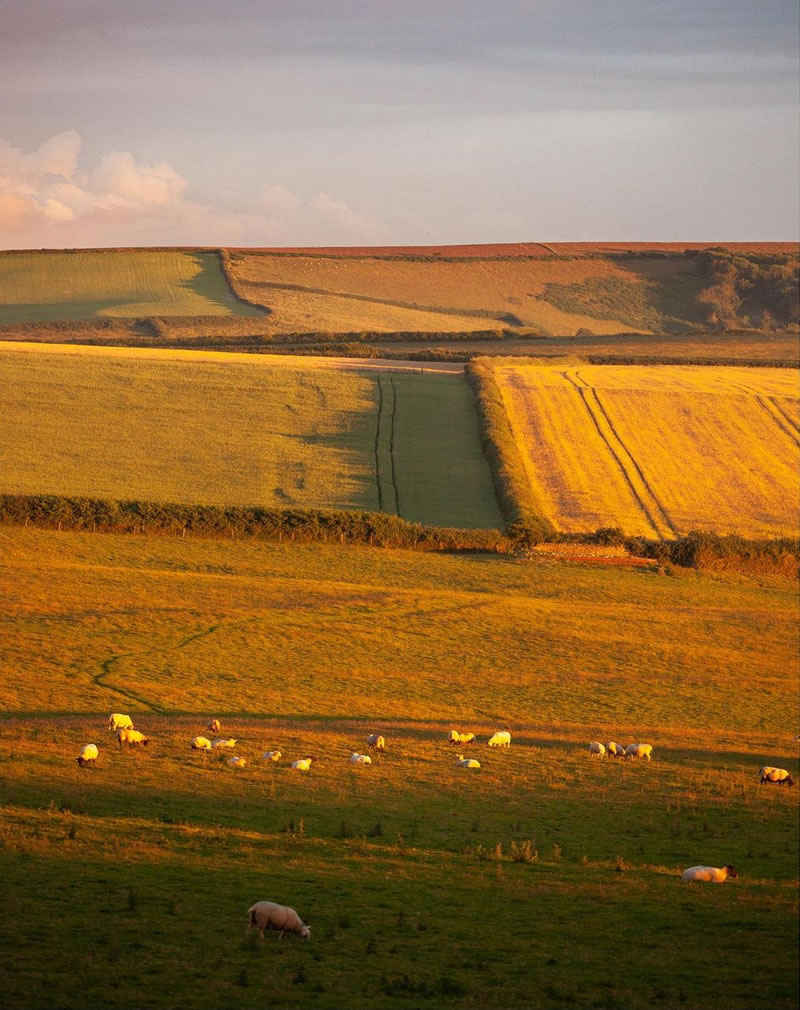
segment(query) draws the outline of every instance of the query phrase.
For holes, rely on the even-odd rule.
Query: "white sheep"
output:
[[[466,758],[462,755],[459,755],[457,759],[457,764],[458,766],[470,769],[480,769],[481,766],[479,761],[473,758]]]
[[[264,929],[280,930],[279,940],[283,937],[286,932],[291,932],[303,939],[310,939],[310,927],[304,924],[295,909],[269,901],[259,901],[248,910],[248,923],[245,933],[246,937],[253,927],[257,928],[262,939],[264,938]]]
[[[452,729],[448,735],[448,740],[451,744],[462,745],[473,743],[476,738],[475,734],[470,732],[460,732]]]
[[[593,741],[589,743],[590,756],[602,758],[606,756],[606,748],[600,741]]]
[[[365,765],[371,765],[372,761],[371,756],[354,752],[350,756],[350,763]]]
[[[722,883],[729,877],[734,878],[738,877],[738,871],[731,865],[727,865],[721,868],[699,865],[686,869],[682,874],[682,880],[689,882],[707,882]]]
[[[293,769],[306,772],[310,769],[312,763],[315,759],[311,756],[306,758],[296,760],[291,763],[292,770]]]
[[[769,766],[765,766],[761,769],[760,778],[760,784],[769,784],[786,785],[790,787],[794,786],[794,781],[789,772],[785,769]]]
[[[625,758],[629,760],[643,757],[649,762],[652,756],[652,745],[639,743],[628,745],[625,749]]]
[[[511,742],[511,734],[507,731],[498,731],[492,735],[488,742],[488,747],[509,747]]]
[[[133,721],[129,715],[116,713],[112,713],[109,717],[108,722],[108,731],[116,731],[123,728],[128,729],[133,729],[134,727]]]
[[[625,758],[625,747],[615,742],[608,743],[606,748],[608,755],[617,758]]]
[[[236,746],[237,740],[233,738],[225,739],[227,738],[217,738],[212,743],[212,749],[232,748]]]
[[[367,743],[370,748],[373,748],[379,751],[385,751],[385,740],[383,736],[374,732],[367,737]]]
[[[205,730],[215,733],[219,733],[221,729],[221,721],[217,718],[212,718],[208,723]]]
[[[150,741],[142,732],[131,728],[122,728],[117,731],[117,741],[120,748],[125,744],[129,746],[147,746]]]
[[[246,759],[242,757],[236,756],[232,756],[227,759],[227,764],[232,767],[242,768],[246,766]]]
[[[99,750],[96,744],[87,744],[82,747],[78,757],[77,758],[77,762],[80,767],[85,767],[90,764],[94,764],[99,754]]]
[[[272,762],[276,762],[280,761],[282,755],[280,750],[271,750],[262,754],[262,760]]]
[[[190,745],[192,749],[204,751],[210,751],[212,747],[211,741],[205,737],[201,736],[193,738]]]

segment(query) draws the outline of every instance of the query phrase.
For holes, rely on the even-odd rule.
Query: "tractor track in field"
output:
[[[375,463],[379,510],[386,513],[401,516],[394,447],[397,403],[397,389],[393,378],[389,376],[388,388],[385,384],[383,377],[379,375],[377,379],[378,393],[378,416],[375,439]],[[386,395],[390,390],[391,396]]]
[[[598,396],[597,391],[584,380],[577,371],[573,377],[565,370],[562,375],[578,393],[591,419],[595,429],[616,463],[631,493],[659,539],[666,539],[664,531],[665,525],[669,534],[676,534],[674,525],[644,476],[637,462],[618,434]],[[642,484],[644,494],[640,493],[628,468],[623,457],[626,456]],[[607,425],[609,434],[603,430],[601,420]],[[612,442],[618,443],[618,449]],[[650,505],[645,499],[650,498]]]
[[[793,441],[796,446],[800,447],[800,432],[797,428],[796,424],[787,416],[777,402],[775,397],[769,397],[755,396],[755,401],[774,423],[787,437]]]

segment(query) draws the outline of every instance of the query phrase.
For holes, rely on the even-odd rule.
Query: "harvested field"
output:
[[[561,530],[578,533],[602,526],[620,526],[626,533],[668,538],[696,529],[753,536],[796,535],[800,524],[796,486],[800,455],[800,410],[796,371],[788,369],[674,366],[614,366],[544,367],[498,366],[496,373],[527,472],[537,511]]]
[[[263,315],[260,311],[240,301],[231,291],[221,269],[216,253],[142,250],[111,250],[106,251],[6,253],[0,256],[0,323],[90,319],[100,317],[197,316],[232,315],[257,317]]]
[[[218,353],[8,344],[0,348],[0,407],[8,427],[0,451],[3,491],[31,494],[48,493],[208,504],[382,510],[434,525],[496,528],[501,524],[488,465],[482,454],[471,391],[461,374],[440,370],[384,373],[363,362],[360,368],[316,358],[310,368],[300,359]]]

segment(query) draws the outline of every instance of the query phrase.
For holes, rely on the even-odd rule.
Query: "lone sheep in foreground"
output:
[[[727,865],[721,868],[700,865],[686,869],[682,874],[682,880],[689,882],[707,882],[722,883],[729,877],[734,878],[738,877],[738,871],[731,865]]]
[[[589,743],[590,756],[602,758],[606,756],[606,747],[600,742],[594,741]]]
[[[196,736],[191,742],[191,748],[197,750],[206,751],[210,751],[212,747],[211,741],[205,737],[201,736]]]
[[[291,765],[292,769],[293,769],[305,772],[309,771],[312,763],[316,759],[312,756],[309,757],[293,761]]]
[[[625,749],[625,756],[628,760],[633,759],[644,758],[649,762],[652,756],[652,744],[630,744]]]
[[[625,749],[622,745],[615,742],[609,742],[606,749],[609,756],[617,758],[625,758]]]
[[[263,940],[265,929],[280,931],[279,939],[283,938],[284,934],[288,932],[293,933],[303,939],[310,939],[310,927],[304,924],[295,909],[269,901],[259,901],[248,910],[248,923],[245,933],[246,937],[253,927],[257,928]]]
[[[262,760],[266,761],[275,762],[280,761],[282,755],[280,750],[271,750],[262,754]]]
[[[120,748],[125,744],[129,746],[147,746],[150,742],[148,737],[138,730],[126,728],[120,728],[117,733],[117,741]]]
[[[354,752],[350,756],[350,763],[355,764],[368,765],[372,764],[371,756]]]
[[[382,735],[375,733],[367,736],[367,743],[370,748],[373,748],[379,751],[385,751],[385,740]]]
[[[133,729],[134,725],[130,716],[125,714],[113,713],[109,716],[108,723],[108,731],[116,731],[120,729]]]
[[[205,730],[215,733],[219,733],[221,729],[221,724],[219,718],[212,718],[208,723]]]
[[[78,757],[77,758],[77,762],[80,767],[85,767],[90,764],[92,765],[96,762],[99,752],[97,745],[93,744],[87,744],[82,747]]]
[[[459,755],[457,759],[457,764],[458,766],[470,769],[480,769],[481,766],[479,760],[472,758],[466,758],[462,755]]]
[[[507,731],[498,731],[492,735],[488,742],[488,747],[509,747],[511,742],[511,734]]]
[[[765,766],[761,769],[760,778],[760,784],[776,784],[780,786],[785,785],[792,787],[794,784],[794,780],[786,769],[778,768],[770,766]]]

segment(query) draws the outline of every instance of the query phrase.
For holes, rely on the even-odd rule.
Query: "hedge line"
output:
[[[768,359],[750,358],[720,357],[645,355],[609,355],[587,354],[583,356],[588,363],[598,365],[685,365],[708,366],[734,366],[751,367],[798,368],[798,359]]]
[[[510,540],[497,530],[442,528],[408,522],[396,516],[383,513],[337,510],[273,509],[256,506],[220,506],[46,495],[0,494],[0,523],[47,528],[221,538],[250,537],[276,541],[368,543],[372,545],[430,550],[474,550],[504,552],[511,548]]]

